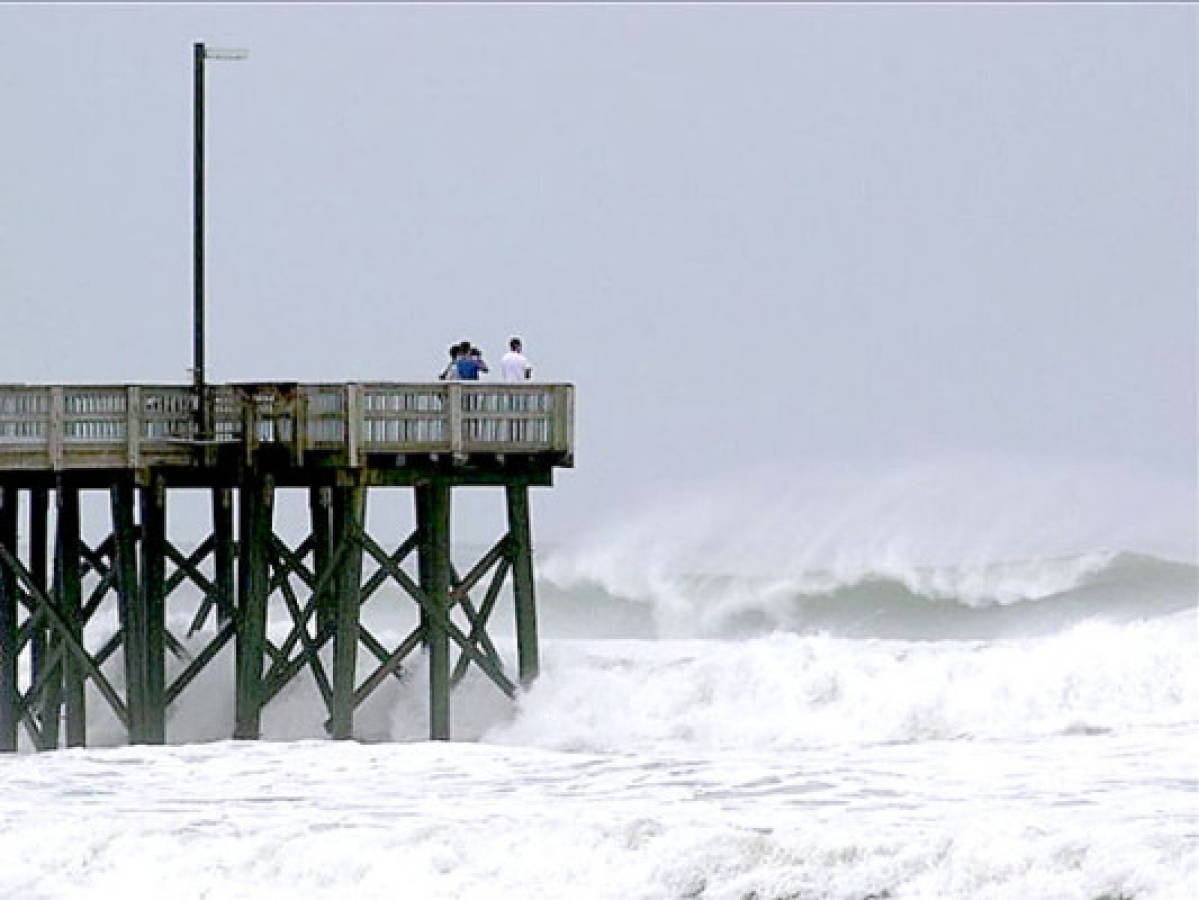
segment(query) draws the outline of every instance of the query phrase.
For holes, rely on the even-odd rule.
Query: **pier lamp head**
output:
[[[247,59],[249,55],[248,49],[222,48],[210,48],[204,45],[203,54],[205,59],[238,61]]]

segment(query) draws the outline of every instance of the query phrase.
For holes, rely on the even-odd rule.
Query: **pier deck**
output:
[[[564,384],[463,382],[317,384],[272,382],[206,386],[202,416],[194,387],[174,385],[0,385],[0,750],[17,750],[22,729],[38,750],[86,744],[86,703],[103,701],[126,728],[131,742],[157,743],[165,740],[167,712],[206,666],[232,664],[235,690],[234,738],[257,738],[263,708],[302,673],[310,673],[325,705],[327,730],[335,739],[352,737],[354,710],[387,679],[403,677],[409,656],[422,651],[429,671],[429,737],[450,738],[450,691],[473,666],[510,698],[536,677],[539,667],[528,487],[551,485],[554,468],[573,465],[573,386]],[[479,485],[503,487],[508,529],[479,560],[459,573],[450,555],[452,488]],[[385,585],[416,605],[420,623],[394,647],[385,646],[361,621],[361,607]],[[194,548],[179,547],[168,532],[167,508],[172,489],[207,489],[211,494],[212,532]],[[416,528],[408,535],[370,535],[365,525],[369,488],[410,487]],[[312,528],[301,542],[289,546],[273,528],[276,489],[305,488]],[[489,619],[505,586],[512,592],[518,672],[512,679],[487,632]],[[99,489],[107,493],[111,517],[98,544],[85,543],[79,495]],[[178,603],[190,603],[187,634],[173,634],[166,623],[179,620]],[[277,643],[268,638],[270,615],[284,615],[287,638]],[[113,597],[118,616],[99,615]]]

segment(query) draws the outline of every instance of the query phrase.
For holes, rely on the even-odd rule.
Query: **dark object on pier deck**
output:
[[[352,737],[354,710],[421,647],[429,661],[430,738],[450,738],[450,692],[472,663],[509,697],[538,675],[538,654],[528,487],[551,485],[553,468],[573,465],[573,389],[569,384],[263,384],[208,385],[204,391],[210,432],[201,433],[195,391],[181,386],[0,386],[0,750],[16,750],[21,727],[39,749],[86,744],[84,689],[89,681],[127,729],[131,742],[160,743],[165,739],[167,709],[232,640],[234,647],[235,698],[234,737],[257,738],[263,708],[306,668],[311,672],[327,710],[326,728],[335,739]],[[450,559],[452,489],[461,486],[503,486],[509,529],[461,578]],[[413,487],[416,529],[390,552],[364,527],[370,487]],[[419,625],[389,649],[361,622],[361,608],[386,582],[397,586],[419,608]],[[169,539],[167,511],[172,490],[197,488],[211,491],[212,533],[189,553]],[[279,488],[306,488],[312,531],[291,548],[273,530],[274,495]],[[511,584],[516,618],[517,679],[511,680],[487,632],[488,621],[505,582]],[[187,636],[205,635],[193,657],[166,625],[170,595],[186,582],[198,589],[200,599]],[[93,548],[81,539],[80,492],[97,488],[108,491],[112,531]],[[101,643],[92,626],[110,594],[116,597],[118,629]],[[267,634],[273,598],[287,610],[287,637],[276,645]],[[113,682],[108,662],[120,650],[124,692]],[[52,574],[47,554],[50,496],[55,506]],[[28,542],[20,541],[21,493],[27,494]],[[360,650],[376,662],[365,680],[357,672]],[[174,678],[167,680],[166,653],[179,659]],[[374,570],[364,582],[364,562]]]

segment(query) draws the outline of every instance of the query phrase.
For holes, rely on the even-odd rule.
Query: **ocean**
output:
[[[542,677],[513,704],[475,673],[455,691],[452,744],[427,742],[427,683],[420,659],[360,708],[354,742],[325,741],[312,679],[299,681],[264,713],[264,741],[232,743],[231,658],[207,671],[171,711],[165,747],[126,747],[117,724],[93,701],[89,749],[0,758],[0,897],[349,898],[704,898],[708,900],[782,900],[786,898],[1069,898],[1111,900],[1194,897],[1199,883],[1199,660],[1196,624],[1199,577],[1191,531],[1108,528],[1105,544],[1092,534],[1093,516],[1057,496],[997,523],[975,509],[981,487],[959,505],[924,494],[920,514],[891,500],[842,507],[818,529],[804,516],[744,518],[760,496],[719,503],[716,517],[679,503],[538,554],[538,586],[542,639]],[[373,629],[394,642],[411,620],[381,599],[365,611]],[[501,653],[513,662],[510,606],[503,606],[494,632]]]

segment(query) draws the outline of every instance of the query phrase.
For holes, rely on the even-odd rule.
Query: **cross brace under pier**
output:
[[[549,483],[549,469],[507,469],[466,475],[432,466],[422,471],[322,470],[306,484],[303,471],[247,468],[204,485],[165,470],[68,471],[48,474],[0,473],[0,750],[17,750],[22,730],[34,747],[83,746],[87,740],[85,697],[98,695],[136,743],[162,743],[169,715],[187,714],[179,699],[231,642],[234,647],[234,737],[257,738],[264,708],[305,671],[310,673],[324,705],[327,732],[336,739],[353,736],[355,711],[385,680],[404,676],[404,664],[418,651],[427,654],[431,739],[449,739],[451,690],[473,666],[509,698],[539,673],[528,486]],[[462,575],[450,560],[452,488],[480,483],[505,489],[508,530]],[[368,497],[386,484],[413,488],[415,529],[389,549],[365,528]],[[212,532],[189,551],[171,542],[168,520],[170,497],[181,488],[211,493]],[[413,629],[390,647],[363,622],[362,610],[384,594],[384,586],[420,611]],[[281,484],[307,489],[310,533],[291,547],[274,528],[274,505]],[[517,675],[512,679],[488,632],[488,624],[505,585],[511,588],[516,620]],[[80,494],[105,490],[110,512],[107,535],[92,547],[83,540]],[[190,621],[186,634],[173,633],[167,622]],[[368,671],[358,671],[362,658],[371,660]]]

